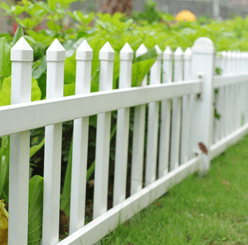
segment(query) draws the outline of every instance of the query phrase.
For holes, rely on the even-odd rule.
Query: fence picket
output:
[[[166,175],[168,171],[169,155],[170,131],[171,109],[171,100],[165,100],[161,101],[161,121],[160,128],[159,157],[159,164],[158,177],[160,178]],[[173,53],[168,45],[163,53],[163,70],[162,83],[172,83],[172,65]]]
[[[159,102],[155,101],[157,102],[152,102],[148,104],[148,123],[147,144],[147,148],[146,153],[147,151],[146,160],[146,174],[145,181],[146,185],[148,185],[152,183],[156,178],[156,169],[157,157],[158,135],[158,131],[159,109]],[[150,73],[150,85],[154,85],[162,83],[161,82],[161,66],[162,52],[160,48],[156,45],[155,48],[158,55],[157,59],[151,68]]]
[[[232,102],[231,89],[231,85],[227,86],[226,87],[227,92],[226,109],[227,114],[226,127],[226,135],[230,134],[231,132],[232,115],[231,114]],[[231,51],[228,51],[227,54],[227,73],[228,75],[231,74],[232,67],[231,60]]]
[[[44,224],[42,231],[42,245],[55,245],[59,240],[59,226],[60,204],[60,190],[61,168],[61,158],[62,136],[62,122],[54,125],[46,126],[45,129],[45,146],[44,169],[44,184],[43,207],[43,223]],[[63,97],[64,75],[64,70],[65,50],[56,38],[46,52],[47,68],[47,78],[46,97],[47,99]]]
[[[220,140],[224,138],[225,136],[226,127],[225,129],[226,114],[226,107],[225,109],[226,103],[225,105],[226,99],[226,88],[225,86],[219,89],[220,97],[220,127],[219,138]],[[224,51],[221,52],[222,57],[220,65],[221,71],[221,75],[225,75],[226,69],[226,52]]]
[[[127,108],[117,110],[117,125],[116,140],[115,169],[114,188],[114,192],[113,207],[120,203],[126,199],[126,187],[127,165],[128,147],[129,125],[129,118],[130,110],[131,109]],[[127,88],[131,87],[132,74],[132,70],[133,50],[127,42],[120,52],[120,70],[119,87],[120,89]]]
[[[96,142],[95,173],[94,192],[93,215],[94,219],[98,217],[107,211],[107,201],[109,162],[110,135],[111,119],[111,112],[105,112],[97,115],[97,131]],[[113,82],[113,68],[115,53],[110,44],[107,42],[100,51],[99,55],[100,65],[100,75],[99,90],[102,91],[112,90]]]
[[[172,107],[172,125],[171,140],[170,171],[174,170],[175,169],[179,166],[179,152],[180,136],[181,116],[181,107],[182,103],[181,98],[173,98]],[[174,82],[181,82],[183,79],[183,52],[181,48],[182,47],[178,47],[174,54],[175,63],[174,68]]]
[[[181,151],[180,155],[181,159],[180,160],[181,164],[185,163],[188,161],[189,139],[190,111],[190,95],[187,95],[182,97],[182,118],[181,137]],[[192,52],[190,48],[187,48],[184,54],[184,79],[182,80],[186,81],[191,79],[191,64]]]
[[[133,140],[132,153],[133,151],[132,157],[131,178],[131,195],[133,195],[142,189],[142,182],[144,151],[144,139],[145,127],[146,105],[139,105],[141,106],[136,106],[134,112]],[[136,53],[136,57],[138,57],[144,54],[148,51],[144,44],[141,44],[139,48],[137,49]],[[146,74],[142,82],[141,86],[146,86],[147,84],[147,76]]]
[[[30,135],[30,130],[10,135],[10,152],[9,175],[9,217],[8,240],[8,245],[27,244],[28,232],[28,204],[29,176],[29,157]],[[11,50],[12,71],[11,84],[11,104],[17,104],[31,101],[31,83],[32,71],[33,51],[32,49],[23,37],[21,37]]]
[[[70,222],[69,233],[72,234],[85,224],[85,203],[86,193],[87,171],[87,162],[88,144],[89,122],[89,117],[85,117],[83,118],[75,119],[73,127],[73,139],[72,162],[71,192],[70,207]],[[93,55],[93,51],[85,39],[78,48],[76,52],[76,58],[77,62],[76,71],[76,75],[75,94],[85,94],[90,93],[91,83],[91,70]]]

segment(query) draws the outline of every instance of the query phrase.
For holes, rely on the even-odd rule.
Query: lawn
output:
[[[247,190],[248,184],[248,136],[245,136],[239,143],[232,147],[212,161],[209,173],[203,178],[199,178],[197,173],[189,177],[178,185],[173,187],[169,192],[135,216],[132,221],[129,221],[121,225],[102,240],[102,245],[116,244],[126,245],[157,244],[161,245],[197,244],[234,244],[241,245],[248,244],[248,211],[247,207],[248,199],[248,194]]]

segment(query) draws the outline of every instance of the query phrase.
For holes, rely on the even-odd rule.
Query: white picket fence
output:
[[[43,207],[43,245],[63,245],[68,244],[79,245],[94,244],[111,231],[165,193],[171,186],[180,182],[186,177],[196,171],[203,173],[209,170],[211,160],[224,151],[228,146],[237,142],[248,130],[248,74],[245,69],[248,65],[248,53],[226,52],[216,55],[212,41],[207,38],[198,38],[192,48],[188,48],[185,52],[179,47],[174,54],[168,46],[163,53],[156,45],[158,56],[150,71],[150,85],[147,85],[147,75],[144,79],[140,87],[131,88],[133,49],[126,43],[120,53],[120,70],[119,89],[112,90],[114,52],[108,42],[100,51],[100,92],[90,93],[91,78],[92,50],[85,40],[76,52],[77,67],[76,74],[76,96],[63,97],[64,70],[65,50],[56,39],[47,51],[47,89],[46,100],[31,102],[31,80],[33,51],[23,37],[11,49],[12,71],[12,81],[11,106],[0,107],[0,136],[11,135],[10,142],[9,235],[8,245],[26,245],[28,229],[28,194],[30,130],[45,126],[44,198]],[[59,224],[62,122],[74,119],[73,144],[73,155],[70,222],[70,235],[59,243]],[[96,158],[93,213],[93,220],[85,226],[85,199],[89,116],[97,114]],[[117,120],[116,153],[113,209],[107,210],[108,176],[110,138],[110,127],[111,113],[118,109]],[[129,108],[135,106],[131,176],[131,196],[126,198],[127,156],[129,125]],[[148,123],[145,185],[142,189],[142,182],[145,124],[146,120],[145,113],[148,102]],[[219,90],[215,101],[217,110],[221,115],[220,121],[213,118],[214,89]],[[156,169],[158,146],[158,130],[160,126],[158,169],[158,179],[156,179]],[[148,51],[143,43],[135,54],[139,56]],[[220,67],[223,71],[222,75],[215,75],[215,67]],[[162,123],[159,124],[159,112]],[[164,73],[161,78],[161,67]]]

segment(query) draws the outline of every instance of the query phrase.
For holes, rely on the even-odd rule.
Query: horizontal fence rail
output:
[[[9,214],[9,245],[28,244],[28,197],[30,130],[45,127],[43,212],[42,245],[93,244],[101,239],[111,231],[167,192],[172,186],[179,183],[190,174],[198,171],[204,175],[209,169],[211,160],[226,150],[228,146],[237,143],[248,131],[248,75],[246,67],[248,66],[248,54],[235,51],[224,51],[216,53],[213,42],[207,38],[198,38],[192,48],[187,48],[185,53],[179,46],[174,53],[168,46],[163,53],[159,47],[155,46],[157,57],[148,73],[144,77],[139,87],[132,87],[133,60],[147,53],[148,49],[142,43],[135,53],[127,42],[120,52],[119,89],[113,89],[114,62],[116,53],[108,42],[104,45],[99,54],[100,67],[98,92],[90,93],[93,51],[87,41],[83,41],[76,52],[76,70],[75,95],[63,98],[65,50],[56,38],[47,51],[47,77],[46,100],[31,102],[31,85],[33,50],[22,37],[11,50],[12,76],[11,105],[0,107],[0,137],[10,135]],[[73,143],[71,151],[72,156],[69,236],[59,242],[59,226],[61,169],[62,123],[73,119]],[[85,225],[87,166],[90,125],[90,116],[97,115],[96,130],[95,165],[93,212],[93,220]],[[111,130],[112,111],[116,111],[116,131],[113,191],[113,205],[108,211],[110,152],[110,144],[113,136]],[[127,198],[127,176],[130,180],[130,196]],[[127,156],[131,147],[132,155]],[[127,173],[129,165],[132,173]],[[132,141],[128,138],[132,133]]]
[[[152,85],[145,87],[122,89],[101,92],[97,92],[85,95],[79,95],[71,96],[55,99],[49,99],[45,100],[0,107],[0,115],[1,119],[0,126],[0,136],[8,135],[17,132],[24,131],[28,129],[32,129],[64,121],[72,120],[78,118],[129,107],[145,104],[150,102],[173,98],[193,93],[201,93],[202,89],[202,79],[197,79],[195,80],[173,84]],[[9,120],[16,124],[9,124]],[[63,110],[68,112],[63,114]]]

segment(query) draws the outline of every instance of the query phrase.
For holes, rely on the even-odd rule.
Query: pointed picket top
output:
[[[92,60],[93,58],[93,51],[92,49],[86,40],[84,40],[77,49],[76,54],[76,60]]]
[[[127,42],[123,47],[120,52],[120,60],[132,60],[133,58],[134,51],[133,50],[129,44]]]
[[[232,59],[236,59],[236,51],[232,51],[231,55]]]
[[[115,58],[115,53],[113,49],[109,43],[110,42],[106,42],[106,43],[101,49],[99,55],[99,60],[106,60],[113,61]]]
[[[183,55],[184,53],[181,47],[178,47],[175,52],[174,55],[174,59],[177,60],[182,60],[183,59]]]
[[[33,61],[33,50],[26,40],[25,41],[24,37],[21,37],[12,48],[11,51],[11,61]]]
[[[192,56],[192,52],[191,48],[187,48],[185,52],[184,53],[184,60],[191,60]]]
[[[163,60],[172,60],[173,56],[173,52],[169,46],[168,45],[163,53]]]
[[[223,51],[221,52],[223,59],[226,59],[227,57],[227,52],[225,51]]]
[[[232,57],[232,52],[229,50],[227,53],[227,57],[230,61],[231,55]]]
[[[158,55],[157,58],[157,60],[161,60],[162,58],[162,52],[159,46],[158,45],[154,45],[156,46],[153,48],[155,48]]]
[[[148,50],[144,44],[141,44],[137,50],[136,53],[136,57],[138,57],[146,53],[147,51],[148,53]]]
[[[192,48],[192,52],[195,53],[199,53],[204,54],[208,53],[209,54],[213,54],[215,51],[214,44],[212,40],[208,38],[204,37],[201,37],[197,39],[194,43],[194,44]]]
[[[65,50],[64,48],[56,38],[47,50],[46,53],[46,60],[49,61],[61,61],[65,60]]]

